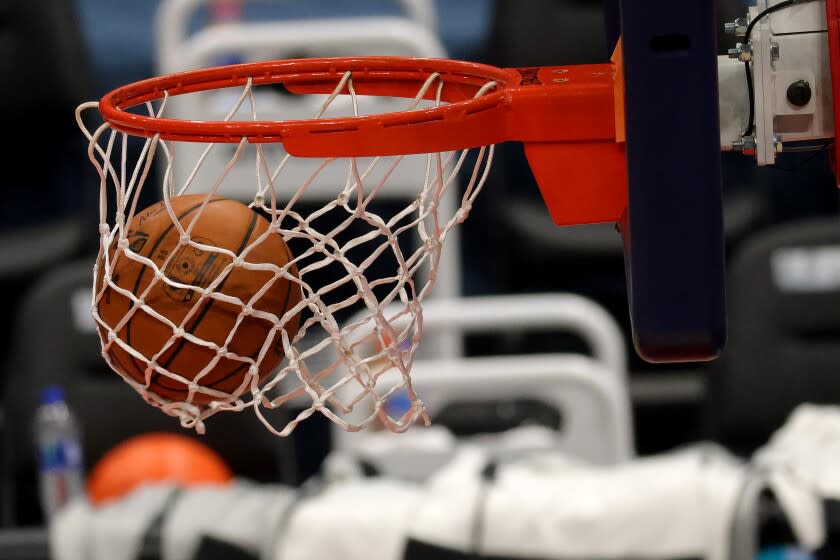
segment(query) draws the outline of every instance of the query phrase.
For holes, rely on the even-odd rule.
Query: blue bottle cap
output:
[[[48,385],[41,391],[40,402],[43,405],[47,405],[65,401],[65,394],[63,388],[57,385]]]
[[[385,410],[387,414],[393,418],[399,418],[411,409],[412,403],[406,391],[402,390],[392,395],[385,404]]]

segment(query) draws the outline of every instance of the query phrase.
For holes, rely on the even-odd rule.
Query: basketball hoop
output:
[[[422,331],[422,304],[435,282],[442,245],[451,229],[466,218],[487,177],[496,142],[521,140],[556,222],[580,223],[618,219],[627,199],[621,184],[575,186],[575,171],[595,161],[608,181],[623,173],[623,148],[616,145],[611,65],[510,70],[459,61],[381,57],[295,60],[235,65],[174,74],[127,85],[77,109],[77,121],[89,141],[88,154],[100,176],[100,268],[94,273],[105,279],[93,292],[93,310],[108,363],[151,404],[181,419],[182,425],[203,431],[203,421],[216,412],[252,409],[270,431],[287,436],[299,422],[318,411],[351,432],[376,423],[397,433],[426,417],[422,402],[412,388],[410,372]],[[98,305],[107,289],[117,289],[111,276],[115,251],[152,269],[155,280],[174,290],[192,289],[200,298],[226,298],[219,284],[187,287],[129,244],[127,225],[140,210],[138,202],[155,164],[163,169],[162,199],[171,217],[173,197],[202,192],[207,198],[225,196],[225,178],[234,166],[254,165],[252,208],[270,218],[271,227],[291,246],[297,280],[276,264],[259,265],[298,283],[303,297],[293,311],[300,314],[299,329],[289,337],[279,316],[271,330],[285,357],[276,372],[261,381],[255,373],[261,356],[237,356],[224,343],[201,341],[228,358],[250,364],[248,380],[230,392],[206,391],[192,382],[188,398],[178,401],[155,394],[148,385],[151,374],[185,381],[118,336],[119,326],[102,318]],[[401,208],[375,209],[377,195],[388,189],[388,179],[408,157],[425,157],[425,175],[417,178],[416,197]],[[259,98],[267,91],[274,94],[323,95],[323,105],[310,121],[260,115]],[[224,120],[212,121],[167,118],[167,105],[187,100],[191,95],[230,92],[231,107]],[[301,202],[324,168],[344,165],[347,181],[335,187],[334,197],[314,210],[304,210]],[[230,144],[230,160],[211,185],[194,179],[210,153]],[[117,346],[146,366],[146,383],[126,374],[108,355]],[[364,113],[364,100],[370,96],[400,98],[404,111],[370,115]],[[467,177],[458,209],[451,215],[441,215],[440,200],[461,174]],[[274,426],[264,411],[306,400],[305,410],[281,426]],[[286,184],[283,171],[302,159],[318,164],[302,184]],[[177,160],[179,141],[208,144],[196,162]],[[389,417],[385,403],[397,393],[411,404],[399,418]],[[132,312],[160,316],[136,294],[128,294]],[[179,247],[214,250],[178,226],[182,232]],[[173,184],[174,165],[188,165],[192,170],[184,184]],[[88,128],[82,113],[96,107],[105,123]],[[136,162],[129,155],[129,136],[145,139]],[[318,270],[341,271],[333,279],[318,283]],[[182,327],[172,324],[172,340],[185,336]],[[265,148],[269,145],[286,150],[279,158]],[[241,315],[255,312],[240,300]],[[332,116],[342,103],[347,114]],[[381,260],[393,267],[383,272]],[[336,295],[350,286],[352,294]],[[355,317],[342,325],[342,315]],[[572,183],[561,193],[558,184]]]

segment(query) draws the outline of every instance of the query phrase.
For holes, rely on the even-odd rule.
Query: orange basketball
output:
[[[125,495],[144,483],[157,482],[172,482],[183,486],[206,485],[220,485],[229,483],[233,477],[232,471],[214,451],[197,441],[181,435],[161,433],[136,436],[121,443],[107,452],[93,468],[88,478],[87,485],[88,496],[93,503],[98,505]]]
[[[124,374],[141,383],[146,383],[146,371],[151,360],[169,372],[191,381],[218,356],[218,362],[195,383],[199,386],[229,394],[242,388],[251,364],[188,339],[187,333],[222,348],[244,309],[241,305],[209,297],[200,302],[201,293],[192,289],[178,287],[155,277],[154,268],[133,259],[115,245],[110,252],[112,261],[111,283],[143,299],[145,305],[183,329],[183,335],[140,306],[116,335],[146,359],[139,359],[115,343],[107,350],[112,364]],[[239,265],[225,275],[225,270],[233,261],[231,255],[179,243],[180,235],[164,205],[161,201],[135,215],[128,225],[129,250],[152,261],[170,281],[203,289],[223,275],[213,292],[235,297],[246,304],[269,283],[264,293],[250,306],[278,318],[301,301],[300,285],[269,270],[254,270]],[[223,198],[213,198],[207,203],[190,232],[190,240],[198,244],[226,249],[239,256],[269,228],[269,221],[243,204]],[[239,357],[257,360],[274,324],[269,318],[245,314],[227,346],[227,351]],[[282,267],[293,258],[281,235],[273,232],[243,256],[244,262],[258,264],[267,263]],[[131,299],[108,285],[97,303],[98,315],[114,330],[133,305]],[[170,401],[185,401],[188,397],[188,384],[156,371],[151,371],[147,390]],[[200,194],[171,198],[171,206],[185,231],[194,220],[206,197]],[[284,357],[281,333],[277,331],[258,368],[260,381],[275,369]],[[290,340],[296,335],[299,320],[297,314],[282,325]],[[196,404],[206,404],[218,397],[197,391],[191,401]],[[103,284],[104,260],[100,254],[97,293]],[[100,327],[100,337],[107,342],[108,331]],[[292,264],[288,273],[297,278],[297,268]],[[174,343],[155,358],[173,336]]]

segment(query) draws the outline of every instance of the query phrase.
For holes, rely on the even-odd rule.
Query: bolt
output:
[[[744,62],[748,62],[752,60],[752,45],[749,43],[737,43],[735,48],[728,50],[728,54],[730,58],[742,60],[740,61]]]
[[[771,60],[775,62],[776,61],[778,61],[780,57],[779,44],[775,42],[771,42],[770,44],[770,48]]]
[[[745,136],[738,140],[732,142],[732,146],[733,150],[747,153],[748,152],[755,150],[756,146],[755,138],[752,136]]]
[[[740,37],[745,36],[748,23],[748,19],[742,17],[735,20],[731,22],[725,22],[724,29],[727,34],[734,35]]]

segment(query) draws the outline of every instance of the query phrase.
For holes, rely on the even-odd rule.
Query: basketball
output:
[[[126,495],[144,483],[159,482],[171,482],[182,486],[227,484],[233,477],[231,469],[213,450],[199,442],[182,435],[161,433],[152,433],[132,437],[108,451],[92,469],[87,482],[87,492],[92,504],[99,505]]]
[[[206,195],[199,194],[171,198],[172,211],[185,231],[189,230],[190,243],[180,243],[180,234],[163,202],[152,205],[136,215],[127,225],[128,249],[117,249],[115,241],[109,250],[111,261],[110,284],[103,286],[105,263],[101,252],[97,277],[97,293],[105,287],[96,305],[99,316],[121,340],[142,355],[141,359],[114,343],[106,350],[112,365],[126,376],[147,386],[147,390],[166,400],[181,402],[188,400],[188,383],[194,381],[198,387],[190,402],[204,405],[220,398],[200,388],[232,394],[246,390],[250,360],[257,361],[260,382],[285,358],[281,331],[271,332],[275,322],[301,301],[299,283],[272,271],[288,265],[288,273],[295,279],[298,273],[291,253],[280,233],[271,232],[246,252],[269,228],[270,221],[240,202],[222,198],[212,198],[204,205]],[[117,290],[115,286],[143,298],[144,306],[138,306],[124,325],[118,325],[133,307],[132,299]],[[228,250],[253,265],[275,265],[256,270],[245,265],[230,267],[234,260],[231,255],[208,247]],[[286,318],[282,326],[291,341],[297,331],[299,315]],[[202,295],[201,290],[212,286],[212,293],[240,299],[241,304]],[[151,361],[179,378],[171,377],[155,369],[147,373]],[[99,334],[105,344],[108,340],[108,330],[100,325]],[[181,327],[182,333],[156,316],[153,312]],[[151,260],[156,267],[140,262],[136,256]],[[157,277],[155,268],[161,271],[168,281]],[[191,336],[216,346],[199,344]],[[254,312],[244,312],[248,304]]]

